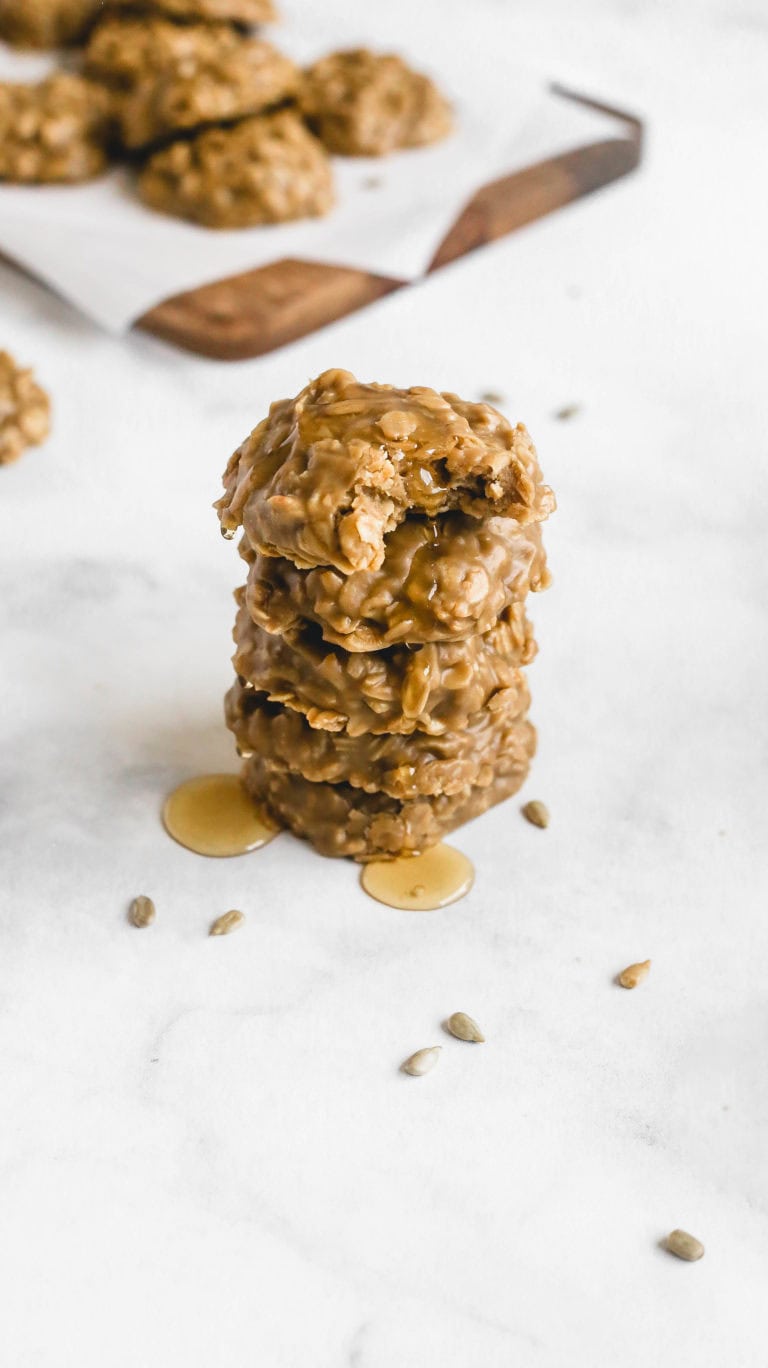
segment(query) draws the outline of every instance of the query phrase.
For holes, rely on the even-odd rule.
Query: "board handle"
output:
[[[295,260],[284,260],[176,295],[145,313],[134,326],[186,350],[218,360],[241,360],[265,354],[307,335],[403,287],[408,282],[348,268]],[[635,116],[556,86],[554,93],[613,116],[624,126],[622,135],[576,149],[497,180],[477,191],[441,244],[429,265],[429,273],[628,174],[639,164],[642,155],[643,125]]]

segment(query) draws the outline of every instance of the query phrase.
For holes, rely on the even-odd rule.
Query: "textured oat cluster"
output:
[[[422,387],[401,390],[385,385],[361,385],[348,371],[328,371],[293,399],[273,404],[269,414],[233,456],[225,474],[225,495],[219,504],[223,527],[233,530],[243,523],[251,546],[271,556],[285,556],[301,567],[333,565],[344,573],[382,567],[386,537],[413,511],[433,517],[457,509],[476,520],[501,513],[523,525],[540,521],[552,507],[552,494],[540,481],[535,451],[524,426],[512,427],[494,408]]]
[[[139,12],[151,15],[162,14],[181,21],[224,21],[244,26],[273,22],[278,16],[272,0],[105,0],[105,7],[114,11]]]
[[[419,851],[520,788],[536,746],[523,667],[536,650],[525,610],[527,595],[549,585],[539,526],[555,507],[526,429],[512,426],[494,408],[425,389],[361,384],[347,372],[330,370],[308,385],[295,399],[279,402],[232,457],[224,474],[225,493],[216,505],[226,537],[242,529],[240,552],[248,567],[247,583],[238,591],[234,665],[238,676],[226,699],[226,719],[244,759],[244,783],[280,820],[328,855],[348,855],[363,861]]]
[[[228,23],[176,23],[161,17],[150,17],[107,15],[94,29],[85,48],[84,65],[86,73],[118,92],[129,92],[158,73],[164,73],[177,67],[182,71],[201,63],[222,62],[232,57],[242,45],[242,36]]]
[[[82,76],[61,74],[35,86],[0,84],[0,181],[77,182],[99,175],[111,160],[130,159],[138,193],[150,208],[213,228],[232,229],[326,214],[334,204],[331,153],[376,155],[433,142],[451,131],[450,106],[429,78],[409,68],[399,57],[358,50],[331,54],[304,71],[252,29],[277,17],[272,0],[0,0],[0,38],[13,44],[46,47],[83,42]]]
[[[328,211],[333,201],[332,176],[325,151],[292,110],[284,110],[264,117],[247,119],[231,128],[204,131],[188,142],[178,142],[152,156],[139,177],[139,191],[144,201],[153,207],[216,228],[233,228],[320,215]]]
[[[220,51],[201,52],[172,60],[163,70],[151,71],[137,79],[131,91],[118,101],[118,113],[123,144],[130,149],[146,147],[183,132],[218,123],[241,119],[280,104],[291,98],[298,86],[299,73],[294,64],[268,43],[257,39],[238,38],[231,29],[222,36]]]
[[[306,73],[301,92],[301,107],[329,150],[344,155],[380,156],[399,148],[416,147],[437,141],[451,132],[452,118],[450,107],[433,82],[426,76],[414,71],[397,55],[377,55],[363,48],[331,54],[314,64]]]
[[[102,0],[0,0],[0,38],[17,46],[43,49],[69,45],[82,39],[90,24],[102,8]]]
[[[0,465],[9,464],[19,458],[27,446],[41,444],[48,435],[50,427],[50,404],[45,391],[35,382],[31,370],[20,368],[7,352],[0,350]]]
[[[108,99],[104,91],[78,76],[59,73],[38,84],[0,83],[0,179],[26,183],[86,181],[100,174],[106,165],[106,147],[110,123]]]

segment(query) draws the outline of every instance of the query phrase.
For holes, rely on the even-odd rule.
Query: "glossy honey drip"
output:
[[[376,861],[365,865],[361,875],[361,884],[365,891],[376,900],[394,908],[418,911],[434,910],[448,906],[466,896],[474,883],[474,868],[467,856],[450,846],[441,843],[415,857],[403,857],[390,861]]]
[[[236,774],[211,774],[188,780],[170,793],[164,803],[162,817],[166,832],[183,846],[199,854],[212,857],[231,857],[258,849],[273,839],[280,829],[249,797]]]

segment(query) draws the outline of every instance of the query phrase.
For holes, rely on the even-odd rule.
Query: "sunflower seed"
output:
[[[471,1017],[461,1011],[451,1014],[446,1024],[449,1031],[454,1037],[463,1041],[478,1043],[485,1043],[485,1038],[477,1024]]]
[[[214,936],[219,936],[228,934],[235,930],[244,922],[245,918],[244,914],[238,910],[230,910],[222,915],[213,922],[210,928],[209,935]]]
[[[410,1056],[401,1066],[402,1071],[412,1076],[422,1076],[431,1070],[437,1062],[442,1048],[438,1046],[420,1049]]]
[[[521,810],[523,815],[529,823],[543,829],[548,827],[550,819],[549,811],[543,802],[536,800],[531,800],[524,805]]]
[[[674,1229],[666,1239],[666,1247],[668,1251],[677,1257],[685,1261],[697,1261],[703,1257],[705,1250],[701,1242],[690,1234],[680,1229]]]
[[[148,896],[140,895],[132,900],[129,910],[129,919],[134,926],[140,928],[148,927],[155,920],[156,910],[154,903]]]
[[[621,986],[626,989],[634,989],[648,977],[650,971],[651,963],[650,959],[642,962],[631,964],[620,973],[618,977],[618,981]]]

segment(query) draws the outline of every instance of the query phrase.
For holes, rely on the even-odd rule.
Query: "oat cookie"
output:
[[[167,15],[171,19],[179,19],[186,23],[199,21],[205,23],[220,21],[249,27],[254,23],[270,23],[278,18],[278,12],[271,0],[104,0],[107,10],[126,11],[130,13]]]
[[[479,519],[497,513],[523,524],[544,519],[554,508],[553,494],[543,482],[532,440],[522,423],[514,427],[494,408],[420,386],[405,390],[386,385],[360,383],[348,371],[328,370],[304,388],[295,399],[279,401],[232,456],[224,476],[225,493],[216,506],[225,530],[244,525],[251,546],[267,554],[284,556],[302,568],[330,564],[345,573],[382,566],[387,536],[412,511],[433,517],[456,508]]]
[[[321,215],[329,211],[334,201],[331,164],[321,144],[305,129],[295,112],[287,110],[251,118],[230,128],[205,131],[189,141],[175,143],[151,157],[139,178],[139,193],[146,203],[162,211],[215,228],[236,228]]]
[[[408,734],[353,736],[312,728],[301,714],[267,701],[264,695],[235,683],[225,699],[225,718],[242,755],[258,754],[268,767],[291,770],[309,781],[334,784],[344,783],[369,793],[382,792],[402,802],[422,796],[454,795],[472,787],[486,787],[492,783],[501,758],[510,771],[516,766],[525,775],[535,746],[535,731],[520,711],[528,702],[525,694],[494,710],[484,709],[470,717],[461,731],[432,736],[419,731]]]
[[[398,642],[419,643],[457,639],[488,631],[507,605],[547,586],[550,582],[538,523],[521,527],[498,517],[480,521],[461,513],[448,513],[436,520],[420,517],[407,518],[388,536],[384,561],[378,570],[360,570],[345,576],[330,566],[301,571],[289,560],[253,552],[243,538],[240,551],[251,564],[244,599],[252,620],[270,632],[287,632],[310,621],[318,624],[326,641],[335,642],[349,651],[374,651]]]
[[[19,458],[27,446],[41,444],[47,438],[50,428],[50,404],[47,394],[35,381],[31,370],[20,368],[9,353],[0,350],[0,465],[9,464]]]
[[[110,129],[109,100],[106,92],[92,83],[74,75],[59,73],[38,84],[0,83],[0,179],[18,182],[79,182],[93,178],[104,170],[107,162],[106,145]]]
[[[361,862],[418,853],[439,842],[446,834],[517,792],[524,781],[517,756],[508,764],[500,758],[492,782],[485,787],[468,788],[459,793],[399,801],[382,793],[370,794],[345,784],[313,783],[288,770],[270,768],[261,757],[255,755],[244,763],[243,776],[246,788],[257,801],[265,803],[276,819],[297,835],[309,839],[319,852],[328,856],[350,856]]]
[[[319,60],[306,71],[300,97],[301,110],[330,151],[345,155],[377,156],[402,148],[414,147],[435,142],[451,132],[452,118],[450,106],[431,79],[415,71],[396,55],[378,55],[364,49],[333,53]]]
[[[102,0],[0,0],[0,38],[15,46],[37,48],[52,48],[66,45],[81,40],[102,7]]]
[[[253,623],[244,607],[239,609],[234,634],[237,649],[232,663],[244,683],[307,717],[310,726],[335,732],[347,731],[349,735],[424,732],[434,735],[463,728],[476,711],[512,706],[524,712],[529,703],[526,683],[520,667],[534,659],[536,647],[522,604],[512,604],[487,634],[458,641],[434,643],[417,647],[399,645],[380,651],[350,653],[323,640],[319,628],[313,624],[284,636],[268,633]]]
[[[148,75],[161,73],[177,62],[223,60],[243,43],[242,37],[231,25],[224,23],[179,24],[161,17],[111,14],[104,18],[92,31],[84,53],[84,69],[86,74],[118,91],[129,92]]]
[[[258,113],[285,100],[295,92],[299,72],[293,62],[267,43],[257,39],[244,38],[232,31],[213,42],[209,37],[198,52],[171,60],[160,70],[149,70],[119,102],[118,113],[123,144],[130,149],[144,147],[179,133],[198,129],[210,124],[229,121]],[[243,155],[248,155],[244,138],[239,145]]]
[[[246,26],[274,21],[278,16],[273,0],[106,0],[106,7],[116,11],[138,12],[164,16],[183,21],[224,21]]]

